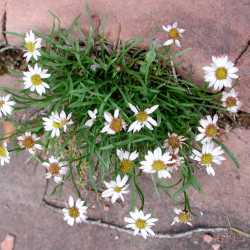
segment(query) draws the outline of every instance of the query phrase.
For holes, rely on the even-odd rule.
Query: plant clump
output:
[[[1,165],[8,163],[11,151],[27,150],[42,163],[46,170],[46,178],[55,182],[57,187],[67,181],[73,181],[76,188],[86,187],[102,193],[102,197],[114,203],[119,200],[125,203],[129,190],[137,193],[141,202],[140,209],[133,204],[134,211],[130,213],[131,218],[126,216],[127,227],[146,238],[154,233],[151,228],[157,220],[144,213],[144,193],[139,182],[143,175],[152,175],[158,189],[167,190],[174,189],[174,196],[183,194],[184,200],[183,209],[175,209],[176,216],[172,224],[179,222],[191,225],[192,211],[187,191],[191,187],[200,190],[201,186],[196,176],[198,171],[206,171],[208,175],[214,175],[222,161],[226,152],[235,161],[233,155],[220,141],[220,129],[218,121],[222,115],[231,111],[231,116],[235,116],[241,104],[233,87],[233,80],[237,78],[237,69],[227,56],[213,57],[211,65],[204,67],[206,85],[200,86],[175,74],[173,62],[182,52],[173,52],[171,46],[181,47],[180,41],[183,37],[184,30],[176,23],[162,27],[170,38],[160,47],[152,43],[148,49],[140,48],[136,41],[119,42],[114,44],[106,40],[104,36],[91,30],[86,36],[76,24],[66,30],[53,28],[49,34],[41,34],[30,31],[24,36],[23,53],[26,65],[24,71],[18,73],[23,86],[22,90],[3,89],[8,94],[0,99],[0,116],[10,120],[15,124],[16,132],[11,138],[13,148],[8,150],[5,141],[0,148]],[[70,225],[83,222],[87,219],[87,208],[84,201],[69,196],[68,208],[63,209],[64,220]],[[20,122],[10,113],[28,112],[32,109],[37,111],[35,116]],[[208,88],[212,88],[218,92],[211,92]],[[77,28],[78,36],[73,36]]]

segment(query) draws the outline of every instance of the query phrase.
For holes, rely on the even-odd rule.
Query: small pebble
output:
[[[0,248],[1,246],[1,250],[13,250],[14,248],[15,238],[16,237],[10,234],[7,234],[5,238],[1,243]]]
[[[213,244],[212,247],[213,250],[219,250],[220,248],[220,244]]]
[[[213,238],[214,237],[210,234],[204,234],[203,237],[203,241],[209,244],[212,242]]]
[[[106,212],[110,210],[110,206],[107,204],[105,204],[104,207],[104,211],[106,211]]]

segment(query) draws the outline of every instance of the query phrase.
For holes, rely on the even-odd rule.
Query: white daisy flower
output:
[[[133,122],[130,126],[128,130],[128,132],[134,131],[132,132],[135,133],[136,131],[140,131],[142,128],[146,126],[148,129],[153,130],[153,126],[157,126],[157,123],[149,114],[153,113],[159,106],[160,105],[155,105],[150,108],[143,110],[145,111],[140,111],[139,108],[129,103],[129,107],[134,113],[134,114],[136,121]]]
[[[191,217],[190,212],[176,208],[174,208],[174,211],[177,215],[174,219],[172,223],[170,224],[173,225],[177,223],[181,223],[186,224],[190,226],[192,226],[191,219]]]
[[[25,132],[25,134],[21,136],[17,137],[18,143],[20,147],[25,149],[29,151],[29,153],[34,154],[35,154],[37,150],[42,150],[42,145],[35,143],[40,140],[40,137],[37,137],[36,134],[32,134],[31,132]]]
[[[39,56],[41,56],[39,49],[41,48],[41,44],[42,40],[41,38],[36,38],[33,32],[31,31],[29,32],[27,32],[25,36],[25,42],[24,46],[25,48],[25,52],[23,56],[26,58],[26,62],[29,62],[32,57],[37,61]]]
[[[185,143],[186,139],[184,136],[180,136],[175,133],[168,133],[168,137],[164,142],[164,147],[175,154],[177,154],[179,152],[179,148]]]
[[[157,173],[158,177],[161,178],[171,178],[170,170],[167,166],[167,164],[170,164],[175,162],[175,160],[171,160],[172,157],[171,156],[169,152],[162,153],[162,151],[160,147],[158,147],[152,152],[153,151],[148,151],[147,155],[145,157],[145,161],[141,161],[140,163],[141,165],[140,169],[141,169],[146,173]]]
[[[51,131],[51,137],[59,137],[60,135],[60,129],[64,129],[63,130],[65,133],[67,130],[67,126],[72,125],[73,123],[73,121],[71,119],[72,114],[71,113],[67,115],[66,114],[64,111],[61,111],[60,114],[57,112],[52,112],[52,114],[47,119],[46,117],[42,118],[44,122],[43,123],[45,131]]]
[[[225,107],[229,112],[233,113],[237,113],[241,106],[241,103],[238,98],[238,93],[233,89],[232,89],[228,92],[224,91],[223,93],[222,91],[222,97],[221,99],[223,107]]]
[[[213,142],[210,142],[202,144],[202,150],[201,152],[197,151],[199,150],[193,149],[192,154],[190,158],[198,162],[199,162],[199,164],[205,167],[208,175],[215,175],[215,172],[212,166],[213,163],[220,165],[225,158],[222,156],[224,152],[223,151],[221,147],[219,146],[216,147],[214,143]]]
[[[5,163],[9,163],[10,162],[10,158],[9,153],[7,149],[7,143],[5,142],[1,145],[0,146],[0,164],[2,167]]]
[[[42,80],[48,78],[51,76],[51,75],[46,72],[48,71],[47,69],[43,69],[36,64],[35,63],[34,69],[32,66],[28,65],[28,67],[29,71],[25,72],[23,72],[24,78],[23,76],[24,85],[24,89],[29,89],[33,92],[35,91],[40,95],[44,94],[46,92],[46,88],[50,88],[48,84]]]
[[[5,96],[0,96],[0,119],[3,116],[9,115],[11,114],[13,110],[13,106],[15,105],[15,102],[10,100],[11,99],[11,95],[9,94]]]
[[[214,57],[213,55],[211,64],[212,65],[203,67],[203,69],[205,72],[205,81],[209,83],[209,87],[213,87],[214,90],[220,90],[224,87],[232,87],[232,83],[233,79],[237,79],[238,77],[239,76],[235,73],[238,72],[238,68],[234,66],[233,62],[231,62],[228,58],[228,56]]]
[[[114,134],[126,129],[126,124],[119,116],[119,111],[117,108],[114,112],[114,116],[113,116],[108,112],[104,112],[105,124],[104,128],[101,131],[101,133],[106,133],[111,135],[115,135]]]
[[[120,161],[120,169],[123,173],[127,173],[131,171],[133,169],[134,165],[134,160],[136,160],[137,159],[139,155],[137,151],[135,151],[131,153],[127,151],[125,151],[121,149],[117,149],[116,153]]]
[[[42,165],[46,168],[47,172],[46,175],[46,179],[48,179],[53,178],[53,179],[57,184],[62,182],[63,181],[63,177],[66,175],[67,171],[68,168],[64,166],[68,163],[64,162],[62,162],[58,159],[57,159],[53,156],[51,156],[48,162],[43,162]]]
[[[211,115],[206,116],[206,118],[200,120],[200,126],[198,127],[198,131],[201,133],[197,135],[196,138],[197,141],[201,141],[203,143],[211,141],[214,138],[219,135],[219,129],[217,125],[218,117],[217,113],[216,115],[215,113],[214,117],[209,116]]]
[[[181,45],[180,41],[182,37],[182,35],[185,31],[184,29],[180,28],[178,28],[178,24],[179,23],[175,22],[171,25],[164,25],[162,26],[163,30],[165,30],[168,34],[169,39],[165,42],[164,42],[163,46],[169,46],[173,44],[174,44],[178,47],[181,47]]]
[[[90,118],[90,119],[85,122],[85,126],[88,127],[92,127],[95,121],[96,121],[97,115],[97,109],[92,110],[94,111],[88,110],[87,112]]]
[[[156,221],[158,221],[159,220],[155,218],[151,218],[151,214],[148,214],[144,215],[143,211],[139,210],[137,208],[133,211],[135,212],[130,212],[130,217],[125,217],[124,220],[127,223],[126,227],[131,229],[134,230],[134,235],[140,235],[145,239],[149,236],[154,236],[155,234],[151,228],[154,226]]]
[[[72,196],[69,196],[68,204],[68,208],[61,209],[64,215],[64,222],[65,220],[68,224],[68,225],[72,226],[76,223],[78,224],[83,222],[86,221],[87,217],[87,206],[83,206],[85,202],[80,199],[77,199],[76,202],[74,200]]]
[[[127,184],[128,180],[128,176],[126,174],[121,180],[121,176],[119,175],[118,174],[115,181],[105,182],[104,183],[107,189],[103,192],[102,193],[102,197],[104,198],[111,197],[111,203],[115,203],[118,199],[121,199],[123,203],[124,201],[123,193],[124,194],[125,194],[129,193],[128,189],[129,185]]]

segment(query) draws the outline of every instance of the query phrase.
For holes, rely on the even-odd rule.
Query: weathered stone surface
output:
[[[16,250],[45,249],[60,249],[64,250],[72,249],[76,250],[85,249],[100,249],[104,247],[108,249],[144,249],[208,249],[208,243],[204,242],[201,234],[186,239],[170,240],[156,240],[150,239],[146,241],[138,237],[134,237],[112,230],[105,230],[100,227],[83,224],[72,228],[63,221],[62,214],[55,212],[44,206],[41,202],[45,188],[44,168],[39,165],[27,164],[25,155],[20,155],[12,158],[10,165],[2,167],[0,173],[0,189],[2,190],[0,198],[0,216],[1,220],[0,229],[0,242],[8,232],[17,236]],[[250,130],[237,129],[229,133],[225,141],[227,146],[235,152],[241,164],[241,169],[235,169],[229,161],[216,169],[216,177],[210,177],[200,171],[199,178],[204,190],[203,194],[191,192],[191,201],[195,213],[199,215],[199,211],[203,211],[205,215],[201,216],[195,216],[193,222],[194,226],[204,225],[217,226],[223,226],[227,225],[226,217],[228,216],[232,225],[245,230],[249,228],[250,215],[249,208],[249,182],[248,178],[249,144]],[[168,231],[185,230],[190,228],[180,225],[171,228],[170,224],[174,216],[173,211],[174,203],[169,197],[161,193],[159,197],[153,190],[151,179],[147,177],[140,181],[145,194],[146,201],[144,209],[160,219],[155,230]],[[89,211],[89,216],[102,219],[115,224],[124,225],[123,217],[127,215],[129,210],[129,204],[116,204],[108,210],[104,211],[105,202],[92,193],[83,193],[84,199],[88,201]],[[248,249],[250,243],[246,238],[233,237],[229,235],[215,235],[212,244],[218,243],[225,249]],[[62,196],[52,197],[46,197],[63,205],[67,199],[69,194],[75,194],[72,186],[66,183]]]
[[[62,26],[67,27],[77,16],[83,12],[84,8],[84,1],[82,0],[71,1],[67,0],[53,1],[46,0],[46,1],[39,0],[34,2],[33,0],[20,0],[22,1],[14,0],[7,0],[7,27],[8,31],[18,32],[20,33],[29,31],[30,29],[42,31],[48,31],[52,27],[53,21],[53,17],[49,13],[49,11],[61,18]],[[8,36],[8,40],[12,43],[20,43],[20,39],[16,37],[12,36]]]
[[[0,176],[1,204],[6,208],[11,207],[11,209],[18,208],[15,204],[24,205],[30,207],[38,208],[40,205],[44,190],[45,183],[44,174],[44,169],[40,166],[34,167],[34,161],[29,163],[28,162],[26,154],[20,154],[18,155],[12,155],[11,164],[1,167]]]
[[[23,86],[20,81],[21,80],[17,78],[8,74],[5,74],[0,76],[0,87],[6,87],[16,89],[23,87]]]

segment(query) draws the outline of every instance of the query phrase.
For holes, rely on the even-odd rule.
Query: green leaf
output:
[[[152,63],[156,58],[156,53],[154,49],[152,49],[146,53],[146,61],[148,65],[151,65]]]

